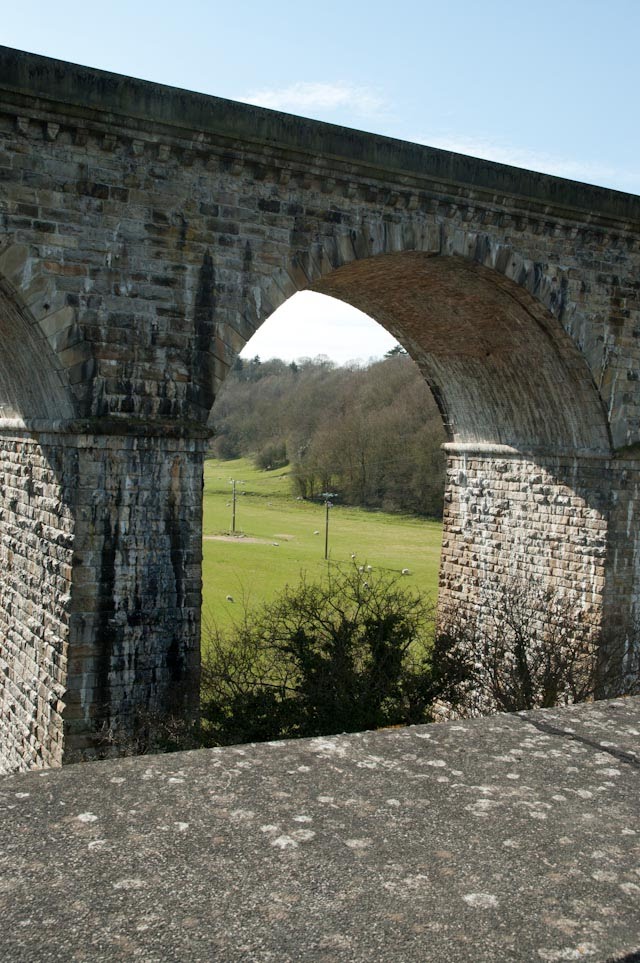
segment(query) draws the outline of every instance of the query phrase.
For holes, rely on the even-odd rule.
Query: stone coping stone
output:
[[[0,960],[5,961],[274,961],[365,961],[369,963],[425,961],[640,961],[640,697],[573,707],[427,726],[83,764],[0,778]]]

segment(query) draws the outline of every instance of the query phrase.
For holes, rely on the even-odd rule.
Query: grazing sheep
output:
[[[409,569],[407,568],[403,568],[401,572],[402,575],[409,575],[411,574]]]
[[[234,601],[233,597],[231,595],[227,595],[226,598],[227,601],[233,603]]]
[[[356,557],[356,553],[351,553],[351,559],[355,559]]]
[[[372,567],[371,565],[367,565],[366,567],[366,571],[368,572],[372,571]]]
[[[316,535],[320,535],[319,530],[314,530],[313,534]]]
[[[279,547],[279,543],[277,542],[272,542],[272,545],[275,547]]]

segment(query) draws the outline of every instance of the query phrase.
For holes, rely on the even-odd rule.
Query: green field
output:
[[[310,579],[320,579],[328,569],[324,560],[325,510],[323,505],[297,500],[291,493],[287,467],[269,472],[256,470],[247,458],[230,461],[207,460],[204,474],[203,579],[203,621],[223,625],[239,615],[245,602],[251,606],[272,598],[287,584],[296,584],[303,573]],[[354,552],[357,564],[400,573],[403,568],[411,570],[406,582],[436,596],[442,527],[438,522],[334,505],[329,511],[329,561],[350,564]],[[231,528],[231,481],[237,480],[236,527],[237,537],[224,541]]]

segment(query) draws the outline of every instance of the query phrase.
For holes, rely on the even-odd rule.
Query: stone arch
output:
[[[441,603],[480,619],[491,614],[492,599],[511,581],[534,582],[558,590],[575,612],[589,610],[598,620],[602,609],[610,493],[605,468],[613,448],[606,411],[588,362],[571,334],[580,324],[577,305],[570,304],[561,268],[534,262],[494,235],[464,232],[445,222],[435,227],[410,218],[405,222],[378,225],[361,236],[353,233],[319,239],[294,251],[286,264],[245,289],[244,329],[250,333],[280,304],[296,291],[308,289],[334,296],[364,311],[397,337],[419,365],[438,402],[448,434],[448,476],[440,577]]]
[[[299,290],[314,290],[346,301],[373,317],[401,342],[420,367],[439,404],[450,441],[460,444],[506,445],[525,452],[610,455],[612,446],[608,418],[589,365],[568,330],[581,327],[576,307],[569,304],[563,273],[525,257],[509,244],[490,235],[463,231],[446,224],[435,226],[410,219],[405,223],[364,224],[361,231],[314,240],[307,248],[295,251],[286,264],[246,289],[243,322],[245,341],[278,306]]]
[[[585,360],[552,314],[516,282],[479,263],[456,255],[430,255],[406,253],[351,263],[314,285],[314,289],[345,300],[372,316],[398,338],[421,368],[440,406],[450,441],[460,444],[506,445],[523,452],[609,453],[610,440],[603,408]]]
[[[72,310],[57,307],[49,285],[39,283],[23,246],[16,245],[5,250],[0,258],[0,336],[2,347],[0,354],[0,419],[18,420],[27,426],[43,427],[70,419],[74,416],[74,408],[66,372],[55,350],[60,344],[60,332],[66,337],[69,326],[73,325]]]
[[[201,565],[201,469],[210,401],[234,356],[261,322],[292,292],[315,287],[361,304],[408,345],[439,397],[451,437],[441,583],[454,601],[473,609],[516,568],[566,589],[630,631],[640,595],[640,460],[640,292],[638,288],[640,205],[635,197],[180,91],[157,91],[142,82],[110,79],[27,55],[2,58],[6,149],[17,161],[5,168],[0,270],[6,319],[16,309],[18,335],[5,348],[6,410],[16,416],[2,421],[0,641],[13,645],[14,677],[1,665],[1,702],[19,766],[101,751],[100,731],[132,732],[134,706],[169,708],[180,682],[186,716],[196,707]],[[131,163],[141,172],[135,190],[130,182]],[[413,314],[404,288],[414,284]],[[617,449],[611,458],[607,420]],[[25,164],[38,174],[25,180]]]

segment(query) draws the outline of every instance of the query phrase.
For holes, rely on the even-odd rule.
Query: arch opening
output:
[[[598,628],[605,579],[604,560],[607,544],[607,504],[598,462],[610,458],[610,441],[605,414],[587,365],[555,316],[515,282],[482,265],[457,256],[434,256],[411,253],[378,256],[346,264],[315,281],[310,288],[357,307],[389,330],[415,360],[438,401],[448,433],[448,476],[440,575],[440,609],[458,612],[482,632],[505,589],[518,593],[517,602],[526,619],[537,614],[525,611],[529,601],[538,607],[546,589],[557,590],[567,616]]]
[[[326,575],[320,541],[312,538],[314,528],[325,530],[322,492],[334,492],[336,505],[360,510],[345,529],[336,528],[337,541],[331,540],[331,560],[349,564],[351,553],[376,564],[384,564],[384,529],[371,513],[382,512],[408,516],[430,520],[428,593],[436,591],[444,476],[442,445],[445,438],[438,409],[419,369],[392,337],[374,321],[333,298],[317,296],[318,317],[298,316],[296,326],[317,331],[314,349],[290,355],[287,348],[289,326],[286,312],[272,315],[265,326],[273,328],[270,342],[249,340],[213,410],[211,452],[229,465],[215,471],[235,470],[237,480],[250,479],[238,487],[241,492],[267,495],[269,478],[258,471],[283,469],[276,505],[291,513],[291,525],[297,520],[296,498],[319,510],[317,520],[281,543],[277,556],[287,555],[288,579],[296,582],[302,569],[318,576]],[[346,327],[356,323],[356,334],[343,332],[344,354],[336,360],[324,353],[322,312],[334,312]],[[394,528],[388,551],[390,569],[414,568],[416,543],[404,554],[402,533]],[[243,573],[239,571],[234,585],[215,589],[221,603],[227,593],[236,596]],[[274,541],[279,541],[277,532],[289,532],[284,516],[280,526],[269,530]],[[242,531],[244,499],[239,495],[237,525]],[[218,529],[230,528],[231,513],[222,513]],[[225,548],[205,543],[205,553],[224,554]],[[288,559],[298,545],[300,557]],[[237,553],[227,548],[235,562]]]
[[[440,579],[440,603],[454,603],[481,620],[489,613],[497,590],[509,580],[551,585],[580,610],[601,611],[605,577],[609,497],[603,465],[612,453],[609,427],[603,404],[586,361],[550,306],[531,293],[536,283],[543,293],[550,285],[531,279],[535,271],[521,272],[521,284],[482,258],[408,250],[357,258],[353,249],[335,268],[327,257],[295,255],[289,268],[266,281],[267,296],[254,299],[258,324],[297,289],[308,289],[340,299],[374,318],[403,345],[425,376],[440,409],[447,434],[448,475]]]

